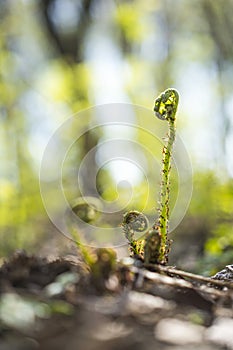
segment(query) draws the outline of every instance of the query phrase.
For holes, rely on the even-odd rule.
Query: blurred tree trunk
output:
[[[158,87],[158,91],[163,91],[169,87],[173,86],[174,82],[172,78],[174,76],[173,71],[172,62],[173,64],[173,46],[176,45],[173,34],[175,31],[175,24],[173,12],[174,10],[170,3],[164,0],[161,4],[161,9],[159,13],[160,21],[161,45],[163,47],[164,57],[155,75],[156,77],[156,86]]]
[[[218,91],[220,99],[219,109],[220,109],[219,117],[220,121],[218,126],[221,131],[221,151],[223,159],[227,162],[226,155],[226,145],[227,139],[230,133],[230,116],[227,111],[226,106],[226,101],[228,97],[228,83],[227,70],[228,64],[232,62],[233,50],[233,36],[228,34],[233,32],[233,24],[232,20],[233,6],[233,2],[230,0],[220,1],[202,0],[201,4],[204,16],[208,24],[211,37],[215,46],[215,52],[214,61],[216,68],[218,79]]]
[[[77,16],[77,22],[72,31],[67,34],[60,27],[55,25],[54,16],[54,12],[55,0],[44,0],[39,2],[47,31],[56,50],[58,57],[65,61],[73,72],[74,81],[73,82],[73,87],[74,94],[73,98],[74,102],[80,98],[84,99],[88,101],[89,97],[88,95],[84,96],[80,96],[80,94],[75,94],[77,81],[77,74],[75,74],[75,65],[82,64],[85,60],[84,45],[91,23],[91,10],[95,0],[83,0],[76,4],[76,10],[79,12]],[[85,168],[82,184],[83,186],[82,191],[87,195],[93,195],[96,193],[95,186],[96,179],[91,175],[96,173],[95,149],[98,143],[98,139],[95,134],[88,130],[83,136],[82,150],[81,159],[87,155],[90,150],[94,150],[87,159],[87,168]],[[78,112],[74,109],[74,113]]]
[[[76,6],[77,11],[79,11],[78,19],[76,25],[71,32],[66,35],[62,29],[54,24],[55,22],[53,18],[54,14],[54,8],[56,1],[54,0],[40,0],[40,6],[41,10],[47,30],[51,38],[51,40],[58,53],[58,57],[59,56],[67,60],[67,62],[72,64],[77,63],[81,63],[84,59],[83,52],[83,48],[85,40],[86,35],[90,24],[91,16],[91,8],[93,4],[94,0],[84,0],[80,1],[79,6]]]

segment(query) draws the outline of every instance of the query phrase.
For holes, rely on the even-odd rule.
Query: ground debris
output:
[[[168,267],[155,267],[153,272],[141,266],[119,262],[112,273],[104,274],[102,283],[96,285],[96,278],[91,278],[92,270],[75,257],[56,258],[52,261],[40,257],[28,255],[24,252],[17,252],[10,259],[6,260],[0,269],[0,349],[9,350],[48,350],[76,350],[77,348],[91,350],[113,350],[117,349],[150,350],[157,348],[164,350],[179,350],[183,347],[189,350],[197,349],[202,350],[233,349],[231,334],[232,324],[232,303],[233,297],[232,288],[222,288],[223,280],[220,288],[208,283],[209,279],[203,280],[196,277],[192,280],[190,274]]]
[[[224,269],[214,275],[212,278],[216,280],[220,280],[228,282],[233,282],[233,265],[226,265]]]

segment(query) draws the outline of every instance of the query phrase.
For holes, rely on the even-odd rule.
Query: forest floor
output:
[[[233,284],[231,279],[209,279],[179,271],[172,267],[143,266],[130,259],[119,262],[112,268],[107,256],[103,255],[97,267],[91,270],[75,256],[57,258],[52,261],[21,252],[17,252],[4,262],[0,269],[0,350],[75,350],[79,349],[92,350],[104,349],[147,350],[157,349],[164,350],[194,350],[233,349]]]

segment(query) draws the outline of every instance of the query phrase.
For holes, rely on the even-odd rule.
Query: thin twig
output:
[[[230,289],[233,289],[233,282],[222,281],[220,280],[216,280],[210,277],[206,277],[188,272],[182,271],[183,270],[178,270],[172,267],[168,267],[159,265],[151,264],[144,264],[144,267],[154,271],[166,273],[167,275],[171,274],[177,276],[178,276],[196,281],[205,283],[221,287],[226,287]]]

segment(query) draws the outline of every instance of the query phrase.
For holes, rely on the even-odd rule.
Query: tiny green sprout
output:
[[[71,206],[73,213],[83,221],[87,223],[90,223],[97,220],[99,218],[101,211],[101,203],[97,198],[93,197],[80,197],[75,200],[71,205]]]
[[[91,266],[95,260],[95,253],[87,245],[83,238],[81,237],[80,230],[77,225],[77,223],[72,213],[78,217],[82,221],[87,223],[91,223],[97,220],[101,214],[102,209],[101,202],[97,198],[93,197],[79,197],[74,200],[71,204],[71,211],[67,211],[66,222],[68,228],[74,242],[82,257],[84,262],[88,265]],[[81,242],[84,241],[84,243]]]
[[[175,130],[176,114],[179,100],[179,96],[178,92],[174,89],[168,89],[161,93],[155,101],[155,105],[154,110],[157,117],[162,120],[167,120],[169,125],[168,139],[167,144],[163,147],[162,173],[159,207],[158,211],[159,215],[157,222],[153,225],[153,229],[156,230],[160,238],[160,245],[159,254],[157,262],[161,264],[166,264],[168,260],[168,254],[170,247],[170,241],[168,238],[169,207],[170,181],[170,177],[171,161],[173,144],[175,140]],[[151,260],[147,257],[145,257],[146,260]],[[147,240],[151,240],[148,237]]]
[[[99,248],[95,249],[87,245],[85,239],[81,235],[81,231],[78,226],[75,216],[76,216],[84,222],[91,223],[97,220],[101,214],[102,208],[101,201],[94,197],[79,197],[74,200],[71,205],[71,210],[67,211],[66,219],[66,223],[73,240],[75,241],[78,250],[84,263],[86,264],[90,273],[90,279],[96,289],[100,292],[104,291],[106,287],[106,283],[110,276],[115,270],[116,260],[116,255],[115,251],[109,248]]]
[[[122,227],[125,235],[129,243],[130,255],[132,256],[136,256],[143,259],[143,255],[144,239],[143,237],[148,230],[149,228],[149,222],[146,216],[143,214],[135,210],[131,210],[133,211],[126,212],[123,217]],[[140,238],[138,239],[134,236],[140,234]]]

